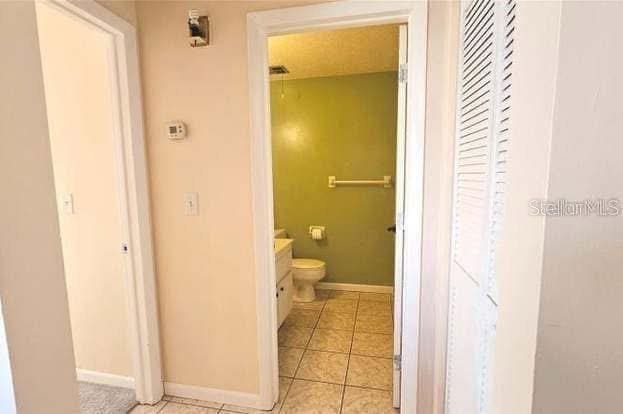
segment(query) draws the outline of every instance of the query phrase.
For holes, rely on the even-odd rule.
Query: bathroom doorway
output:
[[[292,395],[323,388],[324,399],[336,385],[344,386],[343,396],[334,396],[335,404],[346,411],[361,403],[387,410],[400,403],[400,311],[400,296],[402,281],[402,214],[404,203],[404,137],[405,91],[406,25],[388,24],[274,36],[269,39],[270,99],[274,221],[275,226],[279,361],[281,384],[287,391],[283,403],[285,411],[316,409],[312,398],[303,407]]]
[[[260,322],[260,353],[265,345],[267,353],[260,361],[261,378],[260,395],[263,407],[269,408],[269,398],[288,413],[315,408],[305,396],[320,394],[325,405],[335,402],[326,412],[350,412],[365,400],[384,411],[399,407],[405,412],[414,412],[416,400],[417,363],[421,229],[425,63],[425,6],[409,5],[405,11],[392,4],[343,8],[335,4],[254,13],[249,16],[249,44],[254,170],[254,207],[257,251],[266,253],[257,255],[258,280],[269,286],[258,286],[258,315]],[[271,61],[270,43],[279,36],[336,36],[339,30],[355,31],[378,30],[385,26],[395,29],[394,86],[390,105],[375,106],[384,97],[366,98],[367,88],[350,84],[350,93],[332,76],[382,77],[382,70],[359,73],[330,74],[312,79],[295,79],[296,66]],[[377,265],[381,253],[367,251],[345,261],[345,267],[327,249],[340,246],[340,221],[325,216],[306,219],[305,225],[296,224],[297,216],[312,211],[338,212],[344,217],[360,214],[353,210],[373,200],[363,195],[367,189],[392,200],[389,218],[381,216],[387,209],[377,208],[373,226],[384,236],[390,235],[389,254],[395,272],[390,270],[390,283],[380,283],[368,276],[361,281],[340,279],[349,262],[354,267]],[[372,173],[365,162],[347,163],[330,174],[326,168],[332,155],[340,149],[339,131],[354,132],[362,145],[344,146],[351,149],[350,160],[384,152],[363,136],[379,126],[377,114],[390,112],[394,107],[392,121],[393,165],[378,168]],[[288,305],[282,304],[278,295],[284,295],[297,277],[289,279],[280,258],[289,248],[294,253],[289,273],[301,272],[303,280],[318,280],[316,300],[294,304],[294,321],[289,321]],[[318,201],[303,187],[310,184],[335,198],[348,194],[361,199],[342,208]],[[310,124],[315,114],[350,110],[354,113],[367,111],[366,128],[356,129],[346,117],[332,117]],[[300,66],[304,70],[330,66],[331,49],[326,38],[318,48],[320,52],[314,63]],[[378,32],[367,40],[361,32],[360,42],[335,55],[354,61],[353,53],[375,43],[382,36]],[[301,207],[296,211],[276,205],[285,193],[294,196]],[[357,336],[385,335],[391,337],[396,341],[380,341],[376,346],[355,340]],[[370,240],[353,225],[350,234],[341,237],[363,245]],[[260,65],[277,75],[272,77],[255,69]],[[289,165],[283,162],[285,151],[294,154]],[[384,316],[385,323],[371,323],[369,318]],[[376,48],[372,66],[383,60]],[[334,102],[346,95],[356,103]],[[284,48],[289,53],[299,50],[291,43]],[[313,93],[313,84],[324,89],[325,93]],[[275,239],[275,231],[293,240]],[[290,296],[302,296],[298,290],[290,287]],[[322,102],[322,98],[332,94],[334,99]],[[398,237],[386,232],[397,229]],[[278,336],[277,325],[284,327]],[[325,142],[313,144],[318,137]]]

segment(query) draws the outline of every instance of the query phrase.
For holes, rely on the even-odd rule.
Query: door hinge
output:
[[[393,358],[394,370],[399,371],[401,370],[401,355],[394,355]]]
[[[406,83],[408,78],[408,72],[407,65],[405,64],[401,64],[399,67],[399,82],[402,83]]]

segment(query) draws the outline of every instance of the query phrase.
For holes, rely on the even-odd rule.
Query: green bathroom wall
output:
[[[328,176],[335,176],[339,179],[380,179],[385,175],[391,175],[395,180],[397,100],[397,77],[395,72],[303,79],[271,82],[271,110],[275,220],[276,228],[285,228],[294,242],[294,256],[324,260],[327,265],[327,276],[323,282],[393,285],[394,247],[394,235],[385,229],[394,223],[395,190],[376,186],[339,186],[333,189],[328,188]],[[321,241],[313,241],[307,232],[310,225],[326,226],[326,238]]]

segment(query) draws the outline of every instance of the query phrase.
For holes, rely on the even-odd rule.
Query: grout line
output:
[[[308,349],[309,344],[315,332],[321,316],[322,312],[324,309],[326,305],[326,300],[324,300],[323,303],[322,307],[320,310],[318,318],[315,323],[310,336],[307,341],[304,348],[303,354],[302,354],[300,359],[294,372],[292,377],[293,381],[296,379],[296,374],[297,374],[304,357]],[[284,403],[287,396],[287,393],[285,397],[284,395]],[[288,392],[289,394],[289,389]]]
[[[351,341],[348,356],[347,368],[345,374],[344,380],[344,384],[342,388],[342,396],[340,404],[340,413],[342,413],[345,394],[348,375],[350,367],[350,363],[353,345],[356,326],[357,317],[359,309],[360,297],[357,299],[357,303],[355,313],[355,325],[353,326],[353,330],[351,336]]]
[[[363,331],[360,330],[356,332],[359,333],[370,335],[382,336],[393,337],[393,328],[392,331],[390,333],[380,332],[374,332],[365,330]]]
[[[187,401],[167,401],[167,402],[156,414],[161,412],[167,404],[171,402],[175,404],[177,404],[201,408],[209,408],[213,409],[222,410],[225,405],[224,403],[216,403],[221,405],[219,408],[209,407],[207,407],[203,405],[196,404],[188,401],[186,400],[194,400],[215,403],[215,401],[204,400],[200,400],[196,399],[182,397],[183,399]]]
[[[236,408],[232,409],[229,409],[229,407],[226,411],[225,406],[227,404],[223,404],[221,408],[217,409],[217,414],[222,413],[229,413],[244,414],[244,411],[239,411],[240,408],[245,408],[247,407],[239,406],[233,406]],[[215,409],[212,407],[200,407],[203,408],[210,408]]]
[[[284,406],[288,396],[296,378],[296,375],[299,369],[300,365],[307,350],[307,346],[313,335],[318,324],[323,311],[326,304],[326,300],[324,300],[321,308],[318,315],[319,315],[317,320],[315,324],[307,344],[304,349],[303,347],[303,352],[292,375],[291,381],[287,391],[284,395],[279,411],[281,411],[281,408]]]
[[[307,351],[309,344],[315,333],[318,326],[321,315],[325,308],[328,299],[323,302],[323,304],[322,308],[318,314],[318,317],[315,322],[313,327],[312,328],[312,332],[305,346],[305,352]]]
[[[308,350],[314,352],[328,353],[335,354],[343,355],[347,355],[350,353],[348,352],[343,352],[333,351],[318,349],[307,348],[306,350]],[[346,332],[345,330],[344,332]]]
[[[393,357],[389,357],[383,356],[372,355],[357,353],[352,353],[351,351],[351,355],[363,357],[369,358],[386,359],[393,359]]]
[[[356,385],[345,385],[345,387],[354,388],[365,390],[381,391],[388,392],[392,392],[392,389],[385,389],[372,387],[368,387]]]
[[[294,378],[291,378],[290,385],[289,383],[288,389],[284,395],[283,399],[279,408],[279,413],[285,404],[287,398],[294,384]],[[300,361],[299,362],[300,364]],[[298,367],[297,368],[298,370]],[[273,408],[274,410],[274,407]]]
[[[278,398],[278,403],[280,399],[281,401],[281,403],[279,407],[279,411],[277,412],[280,412],[292,387],[294,382],[294,378],[290,378],[291,380],[289,383],[287,391],[284,394],[283,399]],[[273,409],[275,408],[274,406]]]
[[[388,389],[366,386],[356,385],[352,385],[339,383],[331,382],[316,380],[300,378],[291,378],[291,379],[304,382],[317,383],[329,385],[336,385],[344,387],[356,388],[360,389],[369,390],[381,391],[390,392],[393,390]],[[285,378],[290,378],[289,376]]]
[[[163,404],[163,406],[155,413],[157,414],[159,413],[168,405],[169,401],[167,400],[165,400],[165,404]]]

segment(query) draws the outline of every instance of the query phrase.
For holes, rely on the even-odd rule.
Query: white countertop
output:
[[[274,239],[275,256],[278,256],[283,252],[289,247],[291,246],[294,240],[295,239]]]

